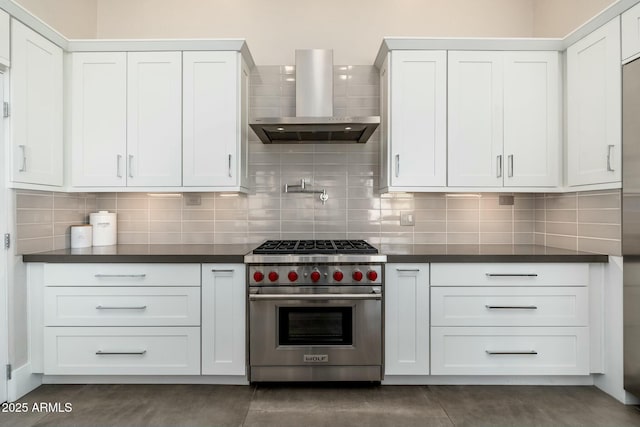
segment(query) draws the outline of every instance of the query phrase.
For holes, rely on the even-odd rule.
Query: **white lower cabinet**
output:
[[[202,375],[246,375],[246,289],[245,268],[244,264],[202,264]]]
[[[43,327],[43,372],[47,375],[200,375],[201,345],[200,337],[201,311],[200,264],[168,264],[106,263],[72,264],[46,264],[44,270],[42,297],[44,310]]]
[[[588,294],[589,264],[533,263],[480,263],[452,264],[431,264],[431,375],[586,375],[590,374],[589,307]]]
[[[431,374],[436,375],[589,375],[589,333],[587,327],[532,327],[528,328],[508,327],[431,327],[431,347],[432,351]]]
[[[169,328],[147,327],[49,327],[45,329],[44,344],[44,373],[50,375],[200,375],[200,327],[173,327]]]
[[[385,272],[385,375],[429,375],[429,264],[386,264]]]

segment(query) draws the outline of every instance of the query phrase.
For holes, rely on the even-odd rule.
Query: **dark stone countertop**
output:
[[[76,249],[66,249],[23,255],[24,262],[70,263],[193,263],[243,263],[244,255],[250,252],[256,245],[237,245],[231,244],[209,245],[136,245],[132,244]],[[388,262],[395,263],[462,262],[466,263],[479,262],[608,262],[608,256],[604,255],[533,245],[382,245],[378,247],[381,254],[387,254]]]

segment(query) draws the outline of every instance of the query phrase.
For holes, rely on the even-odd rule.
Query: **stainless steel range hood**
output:
[[[267,144],[276,143],[365,143],[377,128],[380,122],[380,116],[362,117],[333,117],[333,50],[313,50],[296,50],[296,117],[283,117],[257,118],[251,121],[250,126],[263,143]]]

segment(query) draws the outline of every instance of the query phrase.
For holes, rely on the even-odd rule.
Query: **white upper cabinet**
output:
[[[449,104],[448,174],[450,186],[490,187],[502,186],[503,166],[503,56],[501,52],[453,52],[449,53]]]
[[[183,186],[200,186],[226,188],[247,188],[248,94],[249,71],[239,52],[227,52],[185,52],[183,58],[183,76],[184,116],[183,139],[184,146],[183,171]]]
[[[504,111],[503,120],[504,156],[504,185],[512,187],[554,187],[559,185],[561,180],[560,169],[562,154],[561,123],[561,100],[559,54],[555,52],[504,52]]]
[[[2,10],[0,10],[0,65],[7,67],[10,65],[10,18],[9,14]]]
[[[127,113],[127,79],[126,52],[103,52],[98,53],[77,53],[72,56],[71,108],[72,116],[71,140],[72,186],[126,186],[126,166],[125,162],[127,145],[126,133]]]
[[[559,54],[555,52],[517,52],[451,51],[449,55],[448,185],[454,187],[554,187],[559,185],[560,177],[559,168],[561,152],[560,108],[561,102]]]
[[[640,54],[640,4],[637,4],[625,12],[621,16],[621,47],[622,59],[623,61]]]
[[[446,51],[392,51],[381,70],[382,132],[382,189],[392,190],[419,191],[421,187],[442,187],[446,185],[446,107],[447,103],[446,84]]]
[[[621,154],[621,85],[620,18],[617,17],[571,46],[567,50],[567,161],[567,180],[569,186],[609,183],[618,187],[621,180],[620,166]]]
[[[181,166],[182,146],[182,105],[181,52],[129,52],[128,56],[127,89],[127,185],[141,187],[164,186],[169,187],[180,186],[182,182]]]
[[[12,181],[19,183],[38,184],[54,186],[62,186],[63,182],[63,72],[62,49],[14,19],[11,26],[11,102],[12,106],[11,143],[12,156],[11,171]]]

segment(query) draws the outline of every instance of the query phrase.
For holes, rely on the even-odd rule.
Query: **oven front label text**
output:
[[[328,355],[304,355],[303,357],[303,361],[306,362],[316,363],[321,362],[329,362],[329,358]]]

